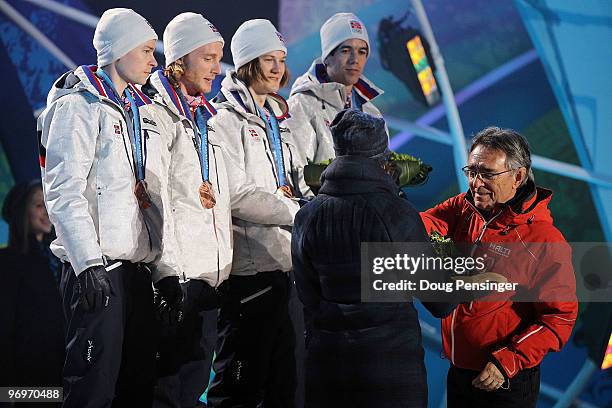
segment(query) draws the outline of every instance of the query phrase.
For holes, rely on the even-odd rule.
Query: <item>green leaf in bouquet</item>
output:
[[[427,181],[429,173],[433,170],[432,166],[424,163],[419,159],[410,155],[394,152],[392,152],[390,159],[399,171],[399,179],[398,183],[400,187],[421,185]]]
[[[331,162],[331,159],[326,162],[319,163],[315,163],[309,162],[304,168],[304,175],[305,183],[312,189],[318,189],[321,187],[320,178],[322,173]]]
[[[445,258],[446,257],[453,257],[457,255],[457,251],[452,240],[443,236],[436,231],[432,231],[429,237],[435,252],[438,256]]]

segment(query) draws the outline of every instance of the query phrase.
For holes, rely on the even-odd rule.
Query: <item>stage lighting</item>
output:
[[[378,30],[379,50],[382,66],[405,84],[415,99],[427,106],[432,106],[440,100],[440,92],[434,75],[435,69],[429,50],[429,44],[417,29],[403,25],[407,15],[396,21],[391,16],[380,21]]]

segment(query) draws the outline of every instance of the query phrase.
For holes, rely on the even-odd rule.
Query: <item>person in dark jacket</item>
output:
[[[0,252],[0,386],[41,387],[60,387],[62,383],[62,370],[64,359],[64,325],[59,288],[59,261],[51,252],[49,248],[53,232],[44,204],[41,182],[38,180],[30,182],[22,182],[15,185],[9,192],[3,204],[2,215],[9,227],[9,245]],[[39,403],[31,403],[37,407],[50,406]]]
[[[399,188],[385,169],[390,154],[384,120],[355,110],[345,110],[338,114],[331,127],[337,157],[321,176],[322,186],[318,196],[299,211],[296,217],[292,237],[292,257],[298,293],[305,307],[306,323],[306,407],[427,407],[427,387],[424,353],[417,312],[410,300],[392,303],[366,303],[361,301],[360,246],[361,242],[417,242],[429,244],[425,229],[418,213],[407,200],[399,196]],[[452,304],[423,302],[435,317],[447,316],[454,309]]]

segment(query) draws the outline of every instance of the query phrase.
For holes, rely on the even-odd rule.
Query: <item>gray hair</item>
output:
[[[529,145],[525,137],[514,130],[510,129],[502,129],[498,127],[487,127],[476,134],[473,139],[470,149],[470,153],[479,145],[489,148],[503,151],[506,155],[505,165],[507,170],[515,170],[521,167],[525,167],[527,171],[527,177],[522,184],[524,184],[529,180],[534,181],[534,176],[531,167],[531,154]]]

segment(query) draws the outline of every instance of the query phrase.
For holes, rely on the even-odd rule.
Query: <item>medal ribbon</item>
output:
[[[270,113],[269,115],[260,107],[256,105],[260,117],[266,123],[266,131],[267,137],[272,147],[272,151],[276,164],[278,176],[278,187],[284,186],[288,185],[285,173],[280,132],[277,119],[274,114],[267,101],[264,106]]]
[[[198,145],[198,153],[200,161],[201,167],[202,178],[204,182],[209,181],[209,163],[208,140],[208,136],[207,121],[204,117],[204,115],[202,112],[203,107],[199,106],[195,111],[195,119],[197,127],[197,132],[196,141]]]
[[[131,138],[132,150],[136,160],[136,177],[137,181],[144,181],[145,177],[145,166],[143,156],[143,151],[145,150],[144,141],[141,134],[140,119],[138,108],[131,94],[129,86],[127,86],[124,92],[125,97],[129,103],[129,109],[124,106],[119,100],[117,92],[111,80],[102,69],[98,69],[96,73],[112,90],[116,99],[116,100],[123,109],[127,117],[131,117],[132,121],[132,131],[133,137]],[[131,110],[132,115],[129,114]]]

